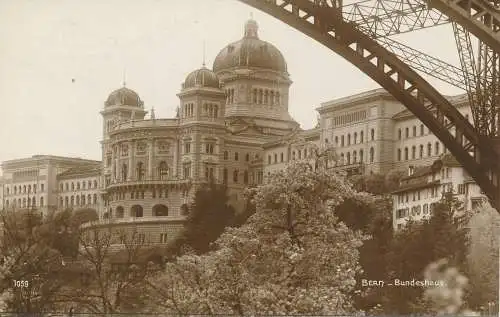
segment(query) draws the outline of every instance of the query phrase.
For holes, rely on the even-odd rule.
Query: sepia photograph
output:
[[[500,316],[500,1],[493,0],[0,0],[0,317],[195,316]]]

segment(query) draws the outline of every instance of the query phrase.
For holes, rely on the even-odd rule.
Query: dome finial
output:
[[[123,76],[122,81],[123,87],[126,87],[126,68],[124,68],[123,72]]]
[[[203,44],[203,60],[202,67],[205,68],[206,66],[205,62],[206,56],[205,57],[206,53],[206,44],[204,39]]]
[[[258,26],[257,22],[253,19],[253,13],[250,14],[251,18],[245,23],[244,37],[257,38],[258,38]]]

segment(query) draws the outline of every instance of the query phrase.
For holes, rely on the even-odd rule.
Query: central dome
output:
[[[222,70],[230,69],[238,67],[252,67],[273,70],[280,72],[287,72],[287,66],[284,58],[280,51],[273,45],[258,38],[258,27],[257,22],[253,20],[248,20],[245,25],[245,30],[244,37],[239,41],[230,44],[220,51],[214,61],[213,68],[214,72],[218,73]]]

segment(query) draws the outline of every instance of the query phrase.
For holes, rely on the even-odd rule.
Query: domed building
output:
[[[299,126],[288,113],[288,98],[291,82],[284,57],[274,45],[259,39],[257,22],[250,20],[245,23],[243,38],[224,47],[215,58],[212,71],[204,65],[187,75],[178,94],[180,105],[176,118],[156,118],[153,109],[148,119],[143,103],[138,93],[126,87],[113,91],[106,100],[102,113],[103,121],[102,160],[103,204],[99,221],[84,225],[84,228],[112,226],[140,232],[142,240],[154,243],[165,243],[176,235],[189,211],[196,188],[210,180],[227,185],[232,203],[237,210],[243,208],[242,191],[248,186],[262,183],[264,178],[264,144],[280,139],[298,130]]]

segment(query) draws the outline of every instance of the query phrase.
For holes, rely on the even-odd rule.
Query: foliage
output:
[[[355,198],[356,194],[343,178],[334,172],[322,170],[321,165],[298,162],[275,174],[268,183],[251,190],[256,211],[243,226],[235,228],[228,228],[216,242],[216,249],[205,255],[185,255],[168,264],[166,271],[151,282],[156,294],[160,294],[154,304],[163,312],[175,314],[198,313],[215,314],[329,314],[353,312],[351,294],[356,283],[355,277],[360,269],[358,263],[359,249],[365,237],[360,233],[355,233],[336,218],[335,211],[345,199]]]
[[[439,315],[472,316],[480,316],[480,314],[463,308],[465,304],[463,298],[468,281],[466,277],[460,273],[455,267],[447,267],[448,261],[445,259],[441,259],[428,265],[424,273],[425,280],[430,281],[438,281],[443,283],[441,285],[430,287],[424,291],[424,300],[432,303],[431,310]]]
[[[395,190],[399,187],[399,183],[401,178],[405,176],[405,172],[400,170],[393,170],[385,174],[380,174],[376,173],[368,175],[352,175],[349,179],[355,189],[360,192],[367,192],[376,195],[385,195]]]
[[[176,255],[180,254],[183,247],[188,246],[198,254],[207,253],[210,249],[210,245],[219,237],[226,227],[233,223],[235,216],[235,211],[228,203],[229,198],[227,194],[227,188],[223,185],[216,184],[212,182],[203,186],[196,191],[193,204],[190,213],[187,218],[183,231],[170,246],[170,252]]]
[[[471,286],[471,294],[468,299],[470,305],[474,307],[487,306],[489,302],[494,302],[498,303],[499,257],[500,221],[500,217],[497,211],[489,206],[483,206],[480,210],[469,219],[468,226],[470,228],[469,237],[469,246],[467,258],[469,266],[469,275]]]
[[[427,265],[442,258],[446,259],[453,265],[462,270],[466,270],[465,258],[466,250],[466,232],[454,219],[454,214],[462,208],[459,202],[451,196],[445,196],[440,202],[436,204],[430,218],[421,222],[409,221],[404,229],[396,233],[390,244],[387,256],[388,272],[387,280],[424,280],[423,273]],[[385,293],[382,304],[385,313],[409,314],[414,313],[426,313],[426,308],[421,306],[423,291],[420,287],[389,287]]]

